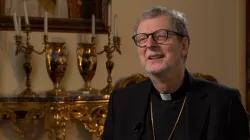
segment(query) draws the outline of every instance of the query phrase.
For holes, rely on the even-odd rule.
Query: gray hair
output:
[[[180,33],[188,39],[188,44],[190,44],[190,36],[188,30],[188,23],[186,19],[184,14],[178,11],[174,10],[170,10],[165,7],[160,6],[156,6],[143,13],[139,19],[137,21],[134,27],[134,35],[137,34],[138,27],[141,21],[148,19],[150,19],[161,16],[170,16],[172,18],[172,22],[173,22],[172,26],[174,29],[175,30]]]

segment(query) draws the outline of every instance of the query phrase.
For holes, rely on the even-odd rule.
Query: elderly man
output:
[[[187,22],[183,14],[177,11],[168,9],[163,7],[157,6],[142,14],[135,26],[134,30],[135,34],[132,38],[138,48],[138,52],[142,65],[145,69],[150,79],[123,89],[117,90],[111,94],[110,98],[107,118],[105,124],[103,136],[103,140],[248,140],[248,125],[246,113],[241,103],[238,90],[214,83],[193,77],[186,69],[186,63],[190,41]]]

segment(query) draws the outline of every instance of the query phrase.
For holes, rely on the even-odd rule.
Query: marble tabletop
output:
[[[47,97],[46,96],[46,92],[39,92],[38,95],[40,96],[36,97],[27,97],[9,96],[5,96],[1,97],[0,95],[0,102],[67,102],[84,101],[96,101],[107,100],[109,99],[109,95],[100,94],[100,93],[93,94],[87,93],[83,93],[79,91],[68,91],[66,96]]]

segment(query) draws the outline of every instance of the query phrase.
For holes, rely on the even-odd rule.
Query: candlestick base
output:
[[[39,97],[39,95],[30,88],[26,88],[23,92],[20,92],[22,93],[17,96],[21,97]]]
[[[108,84],[105,88],[100,91],[101,94],[105,94],[109,95],[113,92],[114,88],[112,85],[108,83]]]

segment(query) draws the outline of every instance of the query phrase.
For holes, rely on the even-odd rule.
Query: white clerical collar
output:
[[[164,94],[160,93],[160,95],[162,99],[162,100],[167,101],[171,100],[171,95],[169,94]]]

